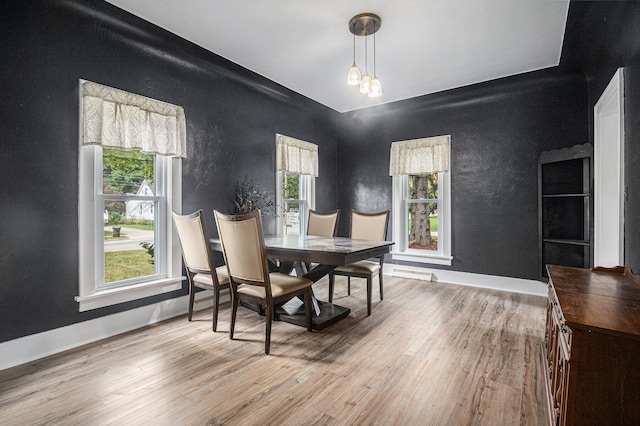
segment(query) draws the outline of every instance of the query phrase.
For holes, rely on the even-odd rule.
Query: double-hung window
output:
[[[451,265],[451,191],[449,165],[449,155],[450,135],[421,139],[393,143],[391,151],[390,174],[393,178],[393,235],[396,243],[392,255],[394,259],[408,261],[447,265]]]
[[[82,311],[110,305],[179,289],[182,285],[180,250],[170,219],[171,211],[181,211],[181,157],[185,157],[185,122],[182,108],[84,80],[81,84],[81,127],[79,197],[79,294],[76,298]]]
[[[277,170],[276,201],[278,214],[277,219],[277,230],[278,234],[302,235],[306,233],[309,209],[315,209],[315,179],[318,175],[318,147],[314,144],[278,134],[276,138],[276,154]]]
[[[303,235],[307,227],[306,221],[308,217],[309,210],[314,208],[315,181],[311,176],[279,171],[278,176],[279,189],[277,188],[278,194],[277,199],[280,214],[278,218],[279,225],[278,232],[287,235]]]

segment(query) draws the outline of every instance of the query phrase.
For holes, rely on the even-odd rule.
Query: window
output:
[[[181,156],[185,154],[183,147],[178,150],[184,154],[175,157],[175,151],[163,156],[168,146],[175,147],[175,138],[183,139],[180,134],[184,123],[176,126],[174,120],[167,121],[159,111],[169,105],[94,83],[82,82],[82,139],[80,147],[79,214],[79,294],[76,298],[82,311],[98,308],[180,289],[182,285],[180,247],[170,219],[170,211],[179,211],[181,204]],[[170,106],[169,111],[173,111],[180,107]]]
[[[392,255],[393,259],[417,262],[451,265],[451,241],[450,174],[448,170],[449,156],[449,136],[402,142],[397,142],[392,145],[390,173],[393,177],[393,235],[396,243]]]
[[[96,151],[102,151],[102,155],[97,155],[102,164],[95,167],[102,170],[102,182],[97,185],[103,191],[97,191],[95,197],[102,210],[96,209],[98,217],[103,210],[106,219],[104,228],[99,230],[103,233],[102,244],[96,245],[96,271],[98,272],[96,281],[98,289],[117,287],[152,278],[166,277],[166,266],[162,254],[166,252],[166,238],[160,230],[156,231],[155,223],[162,223],[167,220],[166,209],[166,192],[164,186],[163,172],[164,166],[162,157],[139,152],[97,147]],[[96,235],[96,241],[100,240],[100,235]],[[96,217],[96,223],[100,222],[100,218]]]
[[[315,180],[310,176],[306,175],[294,174],[281,171],[278,174],[279,186],[277,190],[277,203],[280,207],[278,221],[278,233],[288,235],[301,235],[306,234],[308,213],[309,209],[314,209],[315,205]]]
[[[309,209],[315,209],[315,179],[318,175],[318,147],[314,144],[278,134],[276,138],[276,153],[277,173],[276,200],[278,216],[277,221],[277,233],[282,234],[300,235],[306,233],[307,227],[306,223]]]

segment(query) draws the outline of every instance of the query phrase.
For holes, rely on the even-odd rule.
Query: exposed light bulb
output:
[[[362,78],[360,84],[360,92],[363,93],[369,93],[370,84],[371,82],[371,78],[366,71],[365,74]]]
[[[375,74],[374,73],[374,77],[371,81],[369,85],[368,97],[374,98],[375,97],[380,97],[382,94],[382,86],[380,82],[377,78]]]
[[[360,84],[361,78],[361,72],[355,63],[355,61],[350,69],[349,68],[347,83],[350,85],[356,85]]]

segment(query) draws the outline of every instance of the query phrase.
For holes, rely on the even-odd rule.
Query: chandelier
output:
[[[378,97],[382,95],[382,86],[376,75],[376,57],[375,34],[381,27],[381,20],[379,16],[371,13],[363,13],[353,17],[349,22],[349,29],[353,36],[353,63],[348,73],[347,83],[354,86],[359,85],[360,92],[366,94],[370,97]],[[355,58],[356,54],[355,39],[356,36],[364,37],[365,45],[365,73],[363,77],[360,70],[356,64]],[[368,37],[373,35],[373,79],[368,75]]]

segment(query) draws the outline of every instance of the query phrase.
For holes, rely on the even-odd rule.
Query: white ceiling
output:
[[[391,102],[511,75],[559,65],[569,0],[281,0],[106,0],[113,4],[309,98],[340,112]],[[350,18],[362,12],[376,13],[381,17],[382,25],[376,36],[376,59],[377,75],[383,86],[383,96],[375,100],[359,93],[357,87],[346,85],[346,76],[353,60],[353,37],[347,28]],[[357,36],[356,62],[362,71],[364,67],[364,41]],[[369,74],[372,74],[372,58],[369,54]]]

